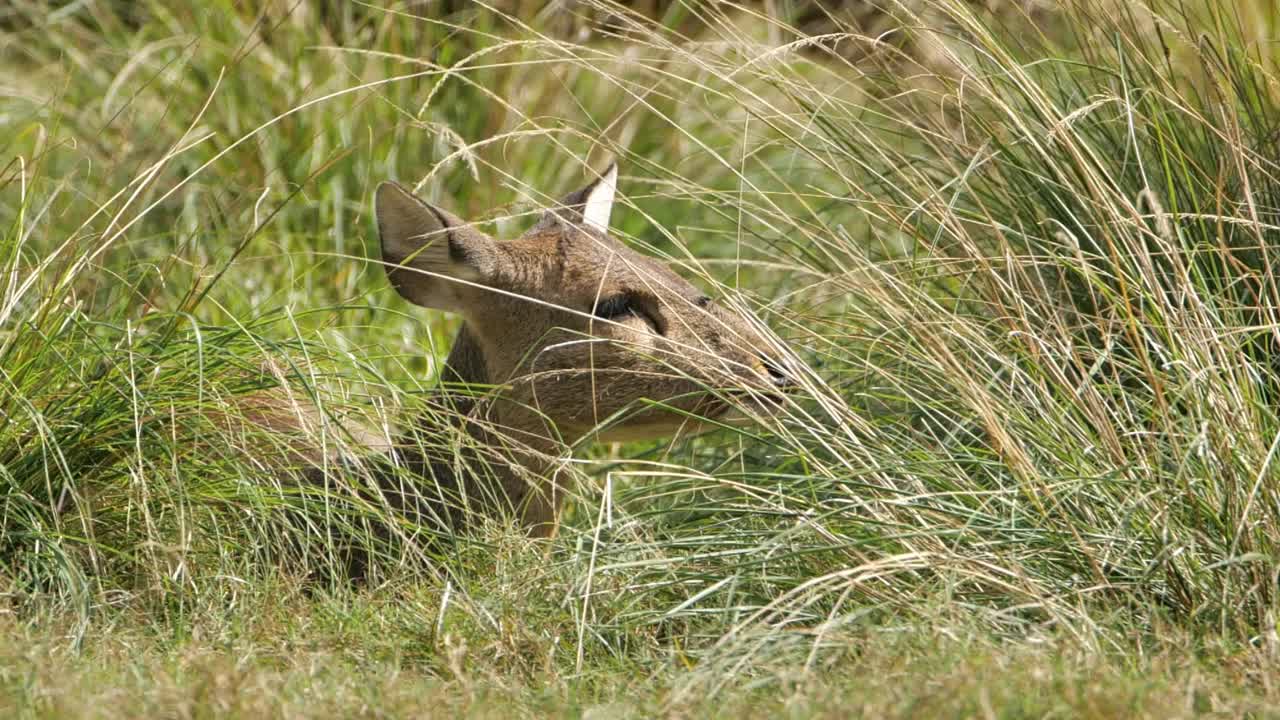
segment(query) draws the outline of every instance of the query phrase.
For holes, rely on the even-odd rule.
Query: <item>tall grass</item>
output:
[[[880,39],[836,32],[818,41],[797,36],[784,21],[713,5],[699,31],[614,9],[606,32],[580,43],[550,32],[551,19],[472,9],[437,19],[352,4],[330,16],[146,3],[129,15],[106,4],[59,16],[34,4],[0,47],[16,69],[0,109],[7,162],[0,179],[4,223],[1,573],[24,596],[75,602],[87,623],[103,599],[135,594],[179,605],[274,576],[281,552],[312,564],[336,555],[327,517],[357,523],[379,508],[304,502],[273,472],[272,443],[224,420],[240,396],[279,385],[265,364],[329,413],[396,417],[419,405],[455,321],[405,308],[382,284],[365,209],[371,185],[389,175],[419,184],[424,195],[511,236],[542,201],[576,183],[583,164],[609,153],[622,158],[626,208],[617,231],[767,321],[795,350],[801,388],[780,415],[752,428],[581,453],[571,511],[560,537],[545,548],[494,524],[434,557],[394,555],[383,564],[434,599],[436,633],[454,629],[536,647],[567,675],[622,661],[655,673],[676,659],[688,695],[781,667],[809,670],[857,650],[860,634],[901,625],[978,626],[1007,638],[1053,637],[1088,650],[1129,647],[1166,629],[1273,647],[1277,616],[1276,371],[1277,87],[1266,6],[1078,0],[1040,27],[1007,27],[961,3],[940,3],[928,17],[943,55],[927,70]],[[839,43],[882,48],[855,66]],[[902,6],[898,22],[918,32],[924,25]]]

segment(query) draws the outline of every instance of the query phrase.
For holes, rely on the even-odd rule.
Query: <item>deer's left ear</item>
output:
[[[544,217],[544,221],[553,221],[557,220],[597,232],[607,234],[616,192],[617,176],[617,162],[612,162],[599,178],[562,199],[557,207],[548,210]]]

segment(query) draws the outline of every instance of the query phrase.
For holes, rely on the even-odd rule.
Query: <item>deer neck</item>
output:
[[[509,459],[504,463],[495,462],[495,454],[486,457],[494,476],[488,482],[498,481],[504,501],[517,511],[532,535],[549,535],[555,527],[554,518],[563,500],[563,493],[555,481],[554,463],[563,445],[552,437],[539,417],[504,402],[499,390],[490,387],[494,381],[490,378],[482,344],[473,330],[464,322],[457,334],[440,376],[441,382],[434,397],[452,411],[446,414],[480,444],[489,447],[504,446],[506,450],[496,456]],[[489,494],[498,489],[473,487],[471,495]],[[458,479],[465,485],[484,481],[480,478],[464,477]]]
[[[479,341],[465,322],[455,336],[453,345],[440,374],[441,383],[437,393],[440,398],[450,400],[462,415],[469,413],[475,404],[474,395],[482,391],[480,387],[490,382],[482,348]]]

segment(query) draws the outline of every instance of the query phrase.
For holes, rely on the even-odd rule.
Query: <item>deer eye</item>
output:
[[[599,318],[616,322],[625,321],[628,317],[635,316],[644,319],[655,332],[662,334],[661,328],[653,316],[642,305],[635,297],[629,294],[621,294],[599,299],[593,309],[592,314]]]
[[[630,297],[626,295],[617,295],[609,297],[598,299],[591,313],[600,319],[617,320],[631,314],[635,314]]]
[[[712,298],[704,295],[699,297],[695,300],[695,304],[700,308],[705,308],[709,306],[712,302]]]

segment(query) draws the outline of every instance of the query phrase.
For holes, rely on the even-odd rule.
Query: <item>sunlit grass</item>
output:
[[[353,4],[336,11],[252,12],[227,6],[99,5],[61,14],[25,2],[0,43],[0,257],[0,520],[0,591],[12,599],[14,645],[44,622],[72,624],[48,652],[139,622],[163,639],[267,587],[298,593],[303,618],[336,604],[372,629],[391,611],[401,624],[355,638],[394,646],[377,662],[447,679],[443,692],[541,682],[625,689],[621,675],[657,677],[668,711],[724,688],[769,687],[894,664],[873,649],[891,634],[978,638],[962,649],[903,644],[935,666],[973,652],[993,667],[1027,661],[1049,673],[1116,672],[1108,709],[1149,702],[1196,710],[1238,682],[1229,671],[1182,706],[1162,687],[1136,690],[1117,657],[1184,653],[1198,644],[1214,659],[1273,652],[1276,620],[1276,383],[1277,79],[1266,4],[1119,6],[1078,2],[1039,27],[942,3],[926,19],[946,41],[925,66],[906,57],[912,47],[846,34],[819,45],[730,11],[701,18],[592,15],[594,37],[566,35],[559,17],[470,9],[434,19]],[[799,387],[779,416],[701,437],[582,450],[570,466],[576,485],[561,536],[538,544],[498,521],[444,542],[407,525],[369,497],[288,481],[289,441],[241,421],[246,396],[286,392],[320,412],[302,434],[317,447],[352,447],[344,417],[385,429],[422,409],[457,320],[408,307],[385,286],[368,212],[371,188],[389,176],[507,238],[609,155],[623,166],[617,236],[668,260],[723,301],[756,314],[790,345]],[[341,580],[344,544],[354,541],[373,553],[374,582],[354,590]],[[985,689],[956,680],[960,699],[937,712],[982,713]],[[868,691],[904,715],[914,706],[883,686],[836,683],[833,692]],[[466,435],[442,422],[422,442],[455,453]],[[855,65],[839,43],[881,46]],[[1088,704],[1010,704],[1008,715]],[[1173,679],[1200,666],[1174,659],[1159,667]],[[1008,687],[1044,688],[1034,668]],[[1058,667],[1038,646],[1075,658]],[[306,623],[283,635],[306,643]],[[460,671],[454,656],[485,657]]]

